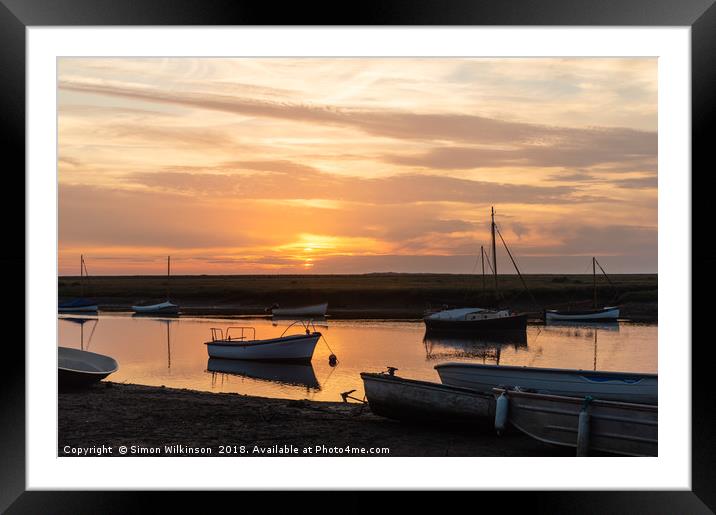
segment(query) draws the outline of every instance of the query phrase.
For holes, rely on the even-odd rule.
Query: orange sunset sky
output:
[[[489,209],[494,204],[500,228],[524,273],[590,273],[593,254],[612,273],[657,272],[657,60],[653,58],[488,59],[180,58],[64,58],[58,60],[59,188],[59,274],[79,275],[79,254],[84,254],[90,274],[164,274],[166,256],[171,253],[173,274],[428,272],[471,273],[482,245],[489,246]],[[501,273],[512,271],[505,253],[499,253]]]

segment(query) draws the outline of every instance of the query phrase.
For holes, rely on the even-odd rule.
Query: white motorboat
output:
[[[118,370],[118,363],[112,358],[105,355],[77,349],[65,347],[58,347],[58,383],[60,388],[77,387],[88,386],[103,379],[112,373]]]
[[[577,448],[577,455],[587,455],[594,451],[630,456],[658,456],[658,407],[654,405],[584,399],[580,398],[495,389],[494,393],[497,398],[504,394],[507,400],[506,413],[508,422],[522,432],[540,441],[552,444]]]
[[[495,402],[491,395],[476,392],[468,389],[431,382],[401,378],[391,374],[396,369],[389,369],[389,373],[361,373],[366,397],[371,411],[377,415],[394,419],[426,422],[436,424],[453,422],[491,424],[494,418],[494,408]]]
[[[486,393],[497,387],[518,388],[523,390],[546,394],[583,397],[589,395],[596,399],[648,404],[656,404],[658,397],[658,374],[599,371],[511,366],[453,362],[435,365],[441,380],[445,384],[463,387]]]
[[[321,304],[282,308],[277,305],[273,306],[271,310],[272,315],[278,317],[325,317],[328,305],[326,302]]]
[[[211,328],[212,340],[205,343],[210,358],[217,358],[245,360],[310,363],[316,345],[321,336],[321,332],[311,332],[307,330],[305,334],[297,334],[261,340],[255,339],[255,329],[251,327],[241,327],[237,326],[227,328],[226,332],[219,328]]]

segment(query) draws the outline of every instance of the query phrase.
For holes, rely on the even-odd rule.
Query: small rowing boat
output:
[[[582,397],[589,395],[596,399],[649,404],[656,404],[658,396],[657,384],[658,378],[657,374],[546,368],[512,366],[454,362],[435,365],[442,383],[467,388],[486,393],[497,387],[507,387],[547,394]]]
[[[297,334],[261,340],[255,339],[255,328],[235,326],[227,328],[226,333],[220,328],[211,328],[212,340],[205,343],[210,358],[215,358],[245,360],[310,363],[316,345],[321,336],[321,332],[313,332],[306,330],[305,334]]]
[[[82,350],[64,347],[58,347],[58,384],[60,388],[83,387],[88,386],[103,379],[112,373],[118,370],[118,364],[114,359],[108,356],[100,354]]]
[[[272,315],[278,317],[325,317],[327,310],[328,303],[324,303],[320,304],[295,307],[281,308],[277,305],[274,305],[271,310]]]
[[[522,432],[540,441],[552,444],[577,448],[577,456],[587,455],[592,451],[631,456],[658,456],[658,406],[652,405],[598,400],[495,389],[494,393],[497,399],[498,412],[502,411],[500,396],[505,395],[507,402],[505,408],[508,422]]]
[[[454,422],[490,424],[494,418],[494,399],[491,394],[479,393],[468,389],[431,382],[395,377],[393,368],[389,368],[389,373],[361,373],[366,397],[371,411],[377,415],[398,420],[419,421],[437,424]]]

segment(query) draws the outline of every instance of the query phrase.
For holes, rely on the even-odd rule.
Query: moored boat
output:
[[[166,301],[155,303],[139,304],[131,306],[132,311],[138,315],[152,315],[156,314],[165,315],[174,315],[178,314],[180,309],[178,305],[170,301],[169,294],[170,262],[170,256],[167,256],[167,274]]]
[[[389,373],[371,373],[363,372],[361,375],[367,400],[372,412],[380,416],[400,420],[429,422],[435,424],[456,422],[486,424],[491,424],[494,417],[494,397],[490,394],[479,393],[468,389],[425,381],[401,378]]]
[[[80,257],[80,297],[78,298],[68,300],[58,303],[58,311],[62,313],[94,313],[98,311],[98,304],[93,300],[84,298],[85,287],[85,283],[88,278],[88,275],[85,261],[82,254]]]
[[[527,315],[513,313],[508,310],[494,310],[479,308],[456,308],[437,312],[425,317],[424,321],[427,331],[436,333],[466,335],[500,333],[507,331],[525,332],[527,324]]]
[[[62,302],[58,304],[58,311],[62,313],[96,313],[98,310],[98,306],[96,302],[92,300],[84,298],[77,298],[68,301]]]
[[[255,339],[255,331],[253,327],[237,327],[228,327],[225,334],[221,328],[211,328],[212,340],[205,343],[210,358],[285,362],[310,363],[316,345],[321,336],[321,332],[311,332],[307,330],[305,334],[299,334],[261,340]]]
[[[591,309],[573,310],[559,310],[553,309],[544,311],[544,316],[545,322],[556,321],[569,321],[596,322],[611,321],[616,322],[620,314],[620,310],[618,306],[597,307],[597,283],[596,268],[598,266],[611,285],[612,283],[606,273],[595,257],[592,258],[593,278],[593,304]]]
[[[65,347],[58,347],[58,384],[60,388],[67,388],[88,386],[103,379],[112,373],[118,370],[118,365],[116,361],[109,356],[87,351]]]
[[[278,317],[290,317],[294,316],[301,317],[309,317],[313,316],[318,317],[325,317],[328,305],[326,302],[321,304],[293,307],[282,308],[277,305],[273,306],[271,310],[272,315]]]
[[[599,322],[608,321],[615,321],[619,318],[620,312],[620,307],[612,306],[614,307],[606,307],[588,310],[545,310],[545,321],[582,321],[586,322],[593,321]]]
[[[656,404],[658,399],[658,374],[546,368],[511,366],[453,362],[440,364],[435,366],[442,382],[446,384],[468,388],[487,393],[496,387],[518,387],[523,390],[547,394],[583,397],[589,395],[596,399],[649,404]]]
[[[137,314],[178,314],[179,310],[179,306],[167,300],[163,302],[159,303],[143,305],[134,305],[130,308]]]
[[[527,324],[527,315],[516,313],[508,309],[490,309],[474,307],[464,307],[466,308],[445,309],[428,315],[423,318],[427,332],[460,335],[487,335],[506,331],[519,332],[525,332]],[[514,259],[496,225],[494,207],[491,211],[491,234],[492,262],[491,266],[494,280],[494,292],[495,302],[499,299],[495,234],[499,234],[507,252],[526,290],[526,285]],[[485,288],[485,252],[481,246],[481,252],[483,279],[483,292]]]
[[[522,432],[540,441],[552,444],[577,448],[577,455],[586,455],[593,451],[630,456],[658,456],[658,407],[654,405],[585,399],[578,397],[559,396],[525,392],[495,389],[494,394],[498,397],[504,393],[507,399],[506,415],[508,422]]]

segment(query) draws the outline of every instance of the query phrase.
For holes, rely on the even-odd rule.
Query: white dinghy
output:
[[[236,326],[227,328],[225,333],[221,328],[211,328],[212,340],[205,343],[210,358],[303,363],[310,363],[316,345],[321,336],[321,332],[312,332],[306,328],[305,334],[297,334],[261,340],[255,339],[255,328]]]
[[[108,356],[78,349],[63,347],[58,347],[58,384],[60,388],[67,388],[88,386],[103,379],[112,373],[118,370],[118,365],[115,359]]]

